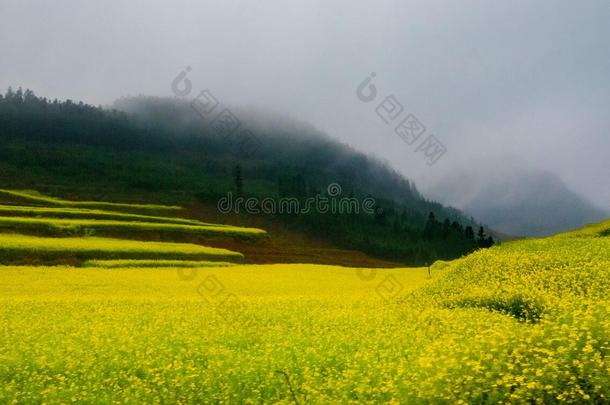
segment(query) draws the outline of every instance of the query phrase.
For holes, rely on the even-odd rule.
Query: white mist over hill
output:
[[[537,168],[522,166],[515,163],[510,164],[498,159],[498,164],[495,168],[483,170],[476,168],[457,170],[447,176],[428,189],[427,195],[446,204],[450,204],[473,216],[497,231],[515,236],[543,236],[577,228],[589,223],[600,221],[608,217],[609,213],[595,206],[583,196],[572,190],[555,174]]]

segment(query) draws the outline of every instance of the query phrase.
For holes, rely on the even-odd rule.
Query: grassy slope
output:
[[[589,237],[610,236],[610,218],[608,220],[598,223],[588,225],[582,228],[577,230],[556,235],[555,238],[572,238]]]
[[[16,217],[0,217],[0,228],[21,231],[45,231],[63,234],[72,232],[76,233],[80,230],[85,229],[89,229],[99,232],[123,232],[127,235],[130,231],[143,232],[159,232],[180,233],[211,236],[230,236],[257,237],[265,235],[267,233],[260,229],[226,226],[204,225],[191,225],[160,223],[135,222],[108,220],[70,219],[44,218]]]
[[[221,269],[192,269],[187,282],[178,269],[106,270],[58,268],[0,268],[0,311],[13,333],[0,335],[2,354],[0,400],[14,398],[22,401],[107,400],[117,395],[134,401],[197,402],[231,401],[324,403],[369,402],[464,402],[472,403],[523,402],[606,402],[610,396],[610,299],[610,237],[576,237],[516,241],[476,253],[457,261],[435,264],[429,282],[425,269],[368,270],[309,265],[238,266]]]
[[[215,267],[225,267],[237,265],[235,263],[227,262],[175,260],[88,260],[83,265],[83,267],[103,268],[116,268],[120,269],[133,268],[146,268],[150,269],[155,268],[172,268],[187,267],[192,268]]]
[[[258,240],[254,242],[240,239],[213,240],[214,246],[220,247],[241,252],[245,255],[247,263],[258,264],[289,263],[306,263],[355,267],[396,268],[404,266],[397,262],[376,258],[359,251],[338,248],[329,243],[322,235],[314,236],[305,234],[296,229],[287,228],[277,221],[271,221],[263,216],[249,216],[237,214],[223,214],[219,212],[215,204],[197,202],[185,206],[184,213],[189,217],[212,223],[229,223],[241,226],[265,229],[270,237]]]
[[[51,207],[12,205],[0,205],[0,213],[4,216],[19,216],[57,218],[104,219],[127,221],[200,225],[211,225],[217,227],[233,227],[227,223],[259,228],[270,227],[272,237],[254,241],[250,238],[215,237],[212,241],[204,234],[195,235],[182,232],[164,233],[141,231],[136,227],[123,224],[113,229],[105,227],[103,235],[108,237],[149,240],[167,240],[208,245],[244,253],[246,262],[259,264],[278,263],[305,263],[334,264],[361,267],[399,267],[399,263],[373,258],[361,252],[335,248],[323,240],[312,238],[269,221],[263,217],[232,214],[220,215],[215,205],[189,203],[179,214],[198,219],[189,219],[125,213],[123,207],[118,211],[64,207]],[[29,232],[40,236],[89,234],[89,230],[80,226],[63,224],[61,228],[55,228],[48,218],[45,224],[29,222]],[[108,189],[99,194],[99,186],[94,194],[88,194],[81,190],[78,197],[91,199],[104,198],[119,200],[130,199],[130,195]],[[12,194],[0,193],[0,199],[11,204],[32,204],[32,200],[6,198]],[[162,196],[154,194],[143,198],[154,201],[163,200]],[[25,232],[24,225],[28,225],[26,221],[14,229],[19,232]],[[42,194],[31,191],[25,194],[42,196]],[[73,260],[61,263],[78,263]],[[222,232],[218,235],[228,235]],[[18,263],[28,263],[26,260]]]
[[[195,203],[182,195],[172,195],[138,192],[138,197],[132,192],[99,186],[91,189],[80,188],[77,195],[67,189],[61,189],[61,195],[70,195],[74,198],[95,200],[101,198],[119,201],[132,200],[168,201],[186,200],[187,204],[180,214],[191,219],[125,213],[125,208],[112,207],[115,211],[66,207],[50,207],[10,205],[0,206],[0,214],[11,216],[39,216],[63,218],[70,217],[82,218],[126,220],[142,222],[179,223],[186,221],[201,225],[212,225],[218,227],[230,227],[236,224],[243,227],[268,229],[270,237],[254,242],[249,239],[221,238],[210,240],[204,235],[188,235],[184,233],[176,233],[170,234],[172,240],[191,243],[201,243],[244,253],[246,262],[260,264],[279,263],[277,262],[332,264],[363,267],[397,267],[401,264],[387,260],[378,259],[357,251],[336,248],[321,237],[317,238],[305,235],[297,230],[289,229],[262,216],[247,216],[235,214],[220,214],[215,204]],[[138,232],[133,227],[129,229],[105,229],[104,236],[117,238],[165,240],[169,238],[149,232]],[[34,200],[10,198],[12,194],[0,193],[0,201],[10,204],[32,204]],[[79,234],[86,233],[83,229],[70,229],[55,230],[47,228],[47,233],[64,235],[68,232]],[[43,195],[29,190],[28,195]],[[176,215],[166,211],[163,215]],[[38,233],[35,228],[31,233]]]
[[[93,201],[70,201],[43,195],[35,191],[27,190],[12,190],[0,189],[0,193],[9,197],[18,199],[27,202],[47,206],[58,206],[79,208],[102,209],[121,209],[143,211],[151,211],[155,212],[162,211],[173,213],[182,209],[183,207],[152,204],[134,204],[116,203]]]
[[[213,152],[199,153],[187,149],[171,157],[164,153],[128,151],[89,145],[39,142],[18,137],[3,143],[0,176],[3,188],[29,189],[34,187],[47,194],[64,198],[100,201],[152,202],[156,204],[182,205],[194,200],[195,196],[214,205],[226,192],[234,189],[231,173],[236,164],[242,164],[245,182],[244,189],[247,196],[272,197],[279,195],[278,176],[295,176],[303,170],[282,165],[278,167],[264,160],[249,162],[217,156]],[[426,202],[409,200],[403,231],[393,232],[392,224],[396,218],[388,218],[388,226],[376,221],[365,215],[354,221],[327,220],[326,216],[300,221],[289,218],[288,223],[275,216],[268,216],[262,229],[270,228],[271,221],[281,223],[293,233],[306,233],[327,247],[363,250],[382,259],[422,264],[427,256],[456,257],[473,247],[463,240],[450,245],[441,241],[423,241],[417,233],[423,227],[429,210],[442,210],[440,206]],[[331,181],[340,181],[347,195],[350,188],[348,179],[353,177],[353,170],[347,170],[345,183],[334,176],[327,179],[314,174],[309,181],[322,192]],[[413,246],[404,244],[401,240],[413,233]],[[454,212],[444,212],[453,218]],[[392,212],[388,207],[383,212]],[[344,227],[350,231],[340,231]]]
[[[31,206],[0,205],[0,215],[5,216],[19,216],[38,217],[61,218],[92,219],[118,220],[144,222],[163,223],[193,225],[206,225],[223,226],[225,225],[212,224],[190,219],[145,215],[132,214],[115,211],[98,210],[94,209],[42,207]]]

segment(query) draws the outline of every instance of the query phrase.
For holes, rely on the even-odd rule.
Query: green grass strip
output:
[[[22,235],[0,234],[0,259],[11,260],[26,258],[49,259],[74,258],[82,260],[101,259],[115,260],[120,259],[175,260],[204,260],[239,261],[243,260],[243,254],[229,250],[184,243],[149,242],[96,237],[86,238],[48,238]]]
[[[174,211],[181,210],[183,207],[175,206],[160,205],[152,204],[139,204],[117,203],[90,201],[72,201],[46,196],[35,191],[25,190],[12,190],[0,189],[0,194],[4,194],[12,197],[16,197],[27,201],[41,204],[63,206],[69,207],[92,208],[113,208],[118,209],[120,208],[142,210],[163,211]]]
[[[208,223],[190,219],[134,214],[112,211],[91,209],[56,207],[19,206],[9,205],[0,205],[0,216],[7,216],[47,217],[56,218],[96,219],[146,222],[180,224],[189,225],[205,225],[221,227],[227,225]]]
[[[171,232],[187,234],[213,236],[230,236],[254,237],[266,235],[266,231],[255,228],[245,228],[232,226],[168,224],[164,223],[133,222],[106,220],[67,219],[45,218],[13,217],[0,217],[0,228],[8,229],[16,231],[25,231],[29,230],[40,231],[48,231],[53,233],[73,235],[87,234],[85,230],[104,231],[116,231],[120,232],[135,231]]]
[[[214,267],[222,267],[235,266],[235,263],[227,262],[201,261],[173,260],[88,260],[83,265],[84,267],[105,268],[176,268],[186,267],[189,268]]]

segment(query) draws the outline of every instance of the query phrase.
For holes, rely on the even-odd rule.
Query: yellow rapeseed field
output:
[[[610,238],[573,237],[518,241],[480,251],[462,259],[433,267],[430,280],[426,269],[355,269],[315,265],[234,266],[221,268],[79,269],[64,267],[0,267],[0,402],[33,403],[370,403],[460,403],[537,402],[608,403],[610,396],[610,303],[609,298]]]

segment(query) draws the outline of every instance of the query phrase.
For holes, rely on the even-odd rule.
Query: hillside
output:
[[[239,112],[244,125],[257,133],[260,148],[245,154],[231,137],[220,136],[202,122],[188,103],[175,100],[143,97],[119,100],[115,106],[125,112],[96,108],[83,103],[52,101],[35,96],[31,91],[8,91],[0,100],[0,181],[3,189],[35,189],[52,196],[77,200],[115,200],[141,203],[214,207],[231,193],[232,198],[283,201],[306,206],[308,200],[324,199],[330,203],[351,201],[362,204],[367,199],[373,202],[370,212],[324,212],[317,208],[296,214],[287,212],[259,213],[230,212],[220,216],[206,209],[214,218],[195,215],[202,222],[228,223],[246,226],[251,222],[261,223],[263,228],[282,230],[315,241],[325,249],[357,251],[380,260],[414,265],[428,263],[436,259],[456,258],[474,250],[480,245],[473,236],[478,225],[455,210],[423,198],[412,183],[382,163],[335,141],[304,124],[252,111]]]
[[[608,1],[383,1],[372,4],[359,1],[88,1],[0,1],[0,405],[564,405],[610,405],[610,58],[610,9]]]
[[[192,206],[169,205],[150,198],[146,204],[118,200],[102,201],[89,197],[99,191],[79,191],[80,200],[64,195],[51,196],[32,190],[0,189],[0,314],[11,330],[0,336],[0,402],[104,402],[118,396],[132,402],[149,401],[195,403],[215,401],[252,402],[362,402],[454,403],[541,402],[605,403],[610,394],[610,302],[606,293],[610,287],[610,220],[547,238],[506,242],[451,261],[438,260],[429,267],[372,268],[382,264],[359,253],[321,248],[316,256],[313,241],[291,240],[302,252],[286,250],[271,237],[275,232],[255,226],[263,217],[222,214],[213,206],[194,201]],[[442,224],[432,218],[424,230],[427,234],[443,230]],[[217,223],[214,216],[232,222],[249,221],[248,227]],[[325,260],[352,263],[353,267],[323,265]]]

